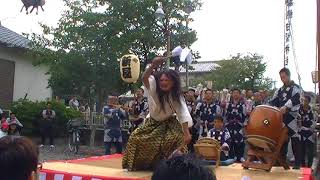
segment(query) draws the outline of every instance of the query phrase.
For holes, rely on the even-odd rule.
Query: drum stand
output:
[[[282,133],[281,131],[279,142],[273,151],[269,152],[264,150],[260,148],[260,149],[249,144],[249,149],[247,155],[248,157],[246,161],[242,163],[242,166],[246,169],[252,168],[255,169],[259,169],[267,171],[270,171],[272,167],[276,165],[278,162],[286,170],[290,169],[289,165],[288,164],[285,159],[282,158],[281,153],[281,149],[284,143],[287,141],[288,137],[288,130],[287,128],[283,128]]]

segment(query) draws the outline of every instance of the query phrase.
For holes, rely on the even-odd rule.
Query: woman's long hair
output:
[[[168,69],[170,70],[165,70],[158,72],[153,76],[155,76],[156,84],[156,90],[160,104],[160,109],[164,111],[165,113],[165,101],[169,101],[169,96],[171,96],[173,101],[177,102],[180,106],[181,104],[180,97],[182,93],[181,84],[180,78],[178,73],[176,71],[172,70]],[[166,75],[169,79],[173,81],[173,84],[172,89],[168,92],[162,91],[160,87],[160,79],[162,75]]]

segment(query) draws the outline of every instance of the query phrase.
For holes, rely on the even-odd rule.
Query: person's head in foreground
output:
[[[30,140],[24,137],[7,136],[0,139],[0,180],[36,180],[36,174],[38,162],[38,156],[39,152],[37,146]]]
[[[152,176],[152,180],[216,180],[216,178],[212,170],[205,166],[197,159],[190,155],[183,155],[179,156],[175,156],[171,158],[160,163],[158,167],[155,170]]]

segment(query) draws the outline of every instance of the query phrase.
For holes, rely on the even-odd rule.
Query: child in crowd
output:
[[[231,137],[229,132],[224,126],[224,121],[222,116],[216,116],[214,120],[214,127],[208,131],[208,137],[209,137],[218,141],[219,141],[222,149],[222,151],[219,159],[223,161],[228,159],[229,153],[230,148],[229,148],[231,140]]]
[[[108,99],[108,105],[104,106],[102,112],[103,113],[105,118],[104,121],[105,130],[104,131],[105,155],[110,155],[111,153],[111,148],[112,144],[114,144],[116,148],[116,153],[120,154],[121,152],[122,154],[122,142],[121,125],[123,120],[125,120],[126,116],[126,112],[123,110],[119,104],[118,97],[114,96],[109,96]]]

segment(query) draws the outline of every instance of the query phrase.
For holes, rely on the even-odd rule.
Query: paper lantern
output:
[[[120,71],[122,80],[128,83],[134,83],[138,80],[140,72],[140,62],[139,58],[136,55],[131,54],[125,55],[120,59]]]

